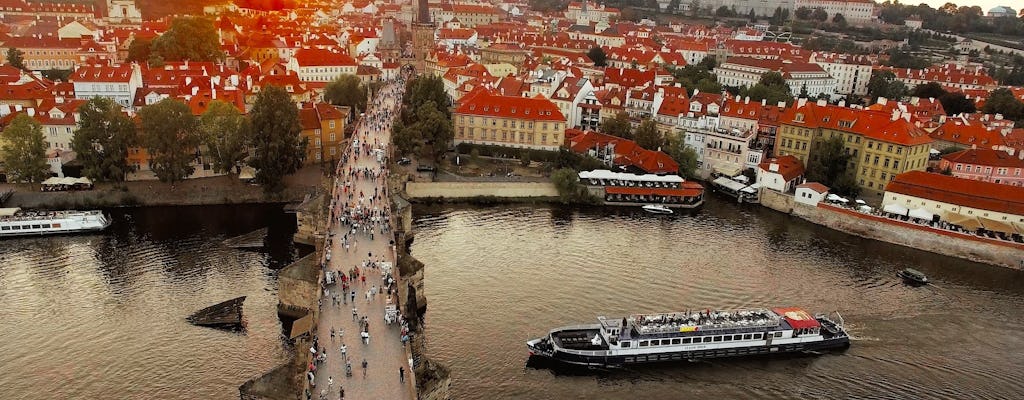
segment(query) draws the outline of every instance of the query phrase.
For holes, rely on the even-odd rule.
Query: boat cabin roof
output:
[[[789,308],[724,310],[699,310],[673,313],[639,314],[631,315],[618,321],[598,318],[604,329],[620,327],[624,324],[640,335],[658,335],[674,333],[703,332],[767,329],[773,328],[786,330],[791,329],[812,328],[820,326],[817,320],[810,314],[800,308],[788,307]]]

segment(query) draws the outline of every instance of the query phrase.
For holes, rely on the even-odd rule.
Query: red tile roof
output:
[[[323,66],[354,66],[358,63],[349,55],[330,51],[330,50],[310,48],[311,49],[301,49],[297,51],[294,57],[300,67]]]
[[[669,156],[663,152],[644,149],[639,146],[633,141],[597,132],[588,131],[574,136],[569,140],[571,150],[578,153],[584,153],[596,147],[614,144],[615,158],[613,162],[617,165],[633,166],[649,173],[678,173],[678,164]]]
[[[818,193],[824,193],[829,192],[830,188],[820,183],[816,182],[809,182],[798,185],[797,188],[807,188],[814,191]]]
[[[903,118],[892,119],[892,114],[876,111],[850,108],[833,105],[821,105],[809,102],[802,106],[787,107],[779,118],[779,122],[783,124],[813,128],[823,128],[854,133],[869,138],[886,142],[909,146],[931,143],[932,139],[925,131]]]
[[[997,167],[1024,168],[1024,160],[1011,155],[1004,151],[988,149],[968,149],[944,155],[942,158],[949,162]]]
[[[990,148],[993,146],[1006,145],[1000,130],[987,128],[984,124],[978,122],[970,123],[958,118],[954,118],[949,120],[929,135],[936,140],[939,140],[956,143],[967,147],[976,146],[980,148]]]
[[[992,211],[1024,216],[1024,187],[1013,186],[961,178],[939,174],[920,171],[911,171],[896,176],[894,180],[886,186],[886,192],[892,192],[962,206]]]
[[[803,163],[797,158],[791,155],[777,157],[764,160],[758,165],[761,170],[781,174],[787,183],[788,182],[804,174],[805,170]],[[772,172],[772,166],[773,164],[777,165],[777,169]]]
[[[492,93],[488,90],[480,88],[464,96],[456,108],[455,113],[460,114],[502,118],[524,119],[538,121],[556,121],[565,122],[565,118],[556,105],[549,100],[541,96],[530,98],[515,96],[504,96]]]

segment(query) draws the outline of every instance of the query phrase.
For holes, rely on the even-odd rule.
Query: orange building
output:
[[[340,159],[342,152],[342,147],[345,137],[345,124],[351,110],[347,107],[339,107],[324,103],[303,103],[299,113],[299,118],[301,129],[301,135],[308,140],[306,159],[306,164],[318,163]]]

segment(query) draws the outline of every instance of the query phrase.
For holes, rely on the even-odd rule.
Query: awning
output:
[[[720,177],[715,179],[712,183],[729,189],[733,191],[738,192],[748,185],[746,185],[735,181],[729,178],[724,177]]]
[[[0,208],[0,217],[5,217],[14,215],[22,209],[16,207],[14,208]]]
[[[903,215],[907,215],[909,210],[904,207],[894,204],[887,204],[883,206],[882,211],[887,213],[894,214]]]
[[[979,217],[980,222],[982,223],[985,229],[990,231],[999,232],[1010,234],[1018,233],[1017,231],[1010,223],[991,219],[982,217]]]
[[[291,331],[289,338],[293,339],[309,332],[313,324],[313,317],[312,312],[294,322]]]
[[[857,209],[863,212],[870,212],[874,209],[872,207],[865,205],[860,205]]]
[[[56,185],[61,184],[62,178],[54,177],[50,177],[45,180],[40,184],[45,185]]]
[[[730,164],[718,165],[714,165],[714,170],[720,174],[731,177],[738,175],[742,172],[742,166],[735,164],[728,163]]]
[[[85,177],[79,177],[81,178],[76,178],[76,184],[92,185],[93,184],[91,180],[89,178]]]
[[[927,220],[931,220],[934,218],[934,214],[931,212],[920,208],[916,208],[909,211],[908,214],[909,217]]]
[[[950,212],[943,212],[941,218],[945,221],[950,224],[959,226],[964,229],[973,232],[983,227],[976,217],[962,215]]]

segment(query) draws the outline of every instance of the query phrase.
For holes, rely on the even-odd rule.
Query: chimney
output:
[[[900,111],[897,109],[892,110],[891,121],[895,121],[899,119],[900,117]]]
[[[749,104],[750,99],[748,95],[747,97],[744,98],[744,104]]]
[[[785,108],[786,107],[786,103],[785,101],[781,101],[777,103],[777,107],[781,108]]]
[[[879,97],[876,103],[882,105],[886,105],[888,100],[884,97]]]
[[[217,98],[217,92],[215,87],[214,87],[212,88],[211,89],[211,99],[216,100]]]
[[[191,92],[192,96],[196,96],[198,92],[199,88],[198,86],[194,86],[191,88]]]
[[[33,108],[27,108],[26,111],[28,115],[28,116],[33,117],[35,116],[35,109]]]
[[[841,100],[840,100],[838,104],[840,108],[841,107],[845,107],[846,105],[845,99]]]
[[[767,99],[762,99],[761,104],[763,108],[764,106],[765,108],[766,104]]]
[[[807,99],[802,97],[797,100],[797,108],[800,108],[805,106],[807,101]]]
[[[823,107],[827,105],[827,101],[824,99],[818,99],[817,101],[817,105]]]

